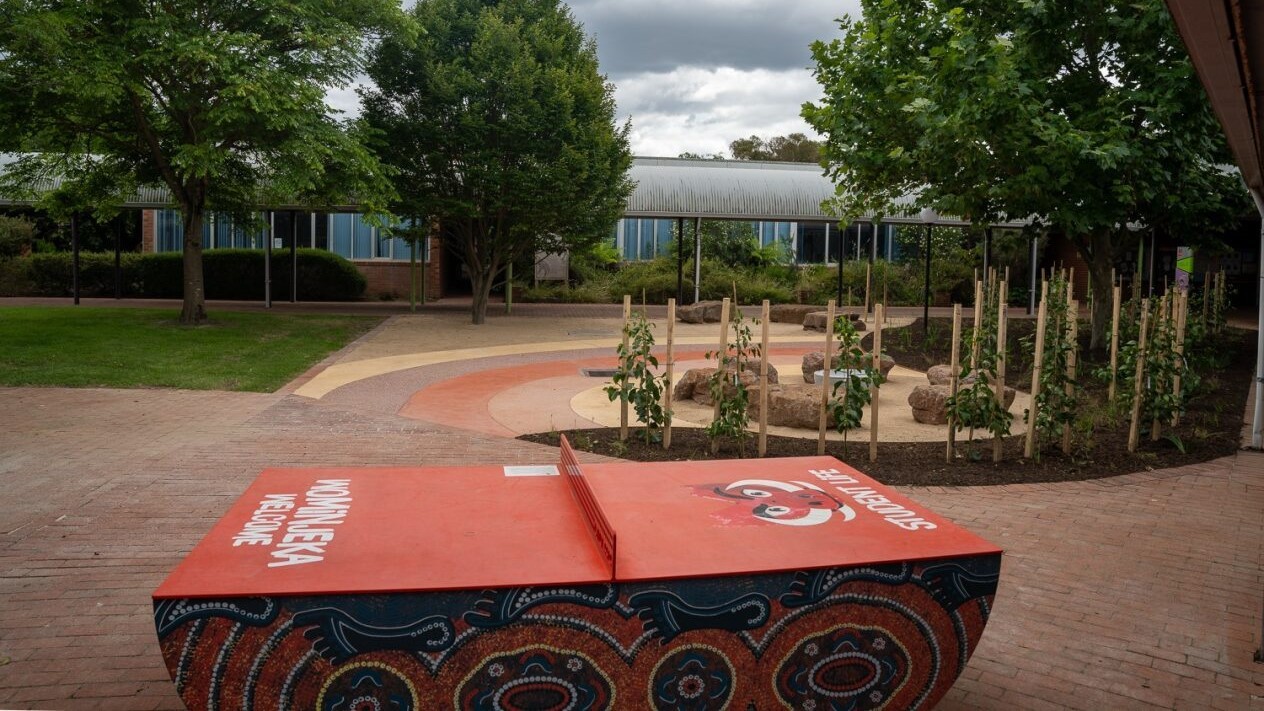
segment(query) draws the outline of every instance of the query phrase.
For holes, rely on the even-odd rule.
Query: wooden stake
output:
[[[1078,301],[1068,298],[1067,333],[1070,349],[1067,356],[1066,373],[1067,380],[1064,391],[1068,398],[1073,397],[1077,365],[1078,343]],[[1062,434],[1062,450],[1065,455],[1071,455],[1071,423],[1064,423]],[[1070,298],[1071,291],[1067,291]]]
[[[869,462],[875,462],[878,456],[879,416],[879,387],[875,379],[870,384],[870,433]],[[876,374],[880,374],[882,338],[882,321],[885,309],[885,304],[876,304],[875,309],[874,320],[875,326],[872,349],[872,368]]]
[[[825,334],[822,389],[819,410],[818,438],[817,455],[825,455],[827,417],[827,410],[831,392],[832,356],[832,346],[836,304],[832,299],[827,302],[827,320]]]
[[[1117,391],[1117,374],[1119,327],[1121,308],[1122,290],[1119,285],[1112,288],[1113,293],[1112,306],[1111,344],[1110,357],[1110,382],[1108,390],[1108,402],[1115,403]]]
[[[961,325],[962,309],[960,304],[954,304],[953,317],[953,326],[950,365],[951,372],[950,381],[950,395],[954,398],[957,392],[959,382]],[[948,431],[946,447],[946,463],[952,463],[955,445],[955,433],[956,429],[954,419],[949,414],[948,423]]]
[[[1154,324],[1156,339],[1159,331],[1161,329],[1170,336],[1172,327],[1172,321],[1170,293],[1165,293],[1159,303],[1159,310]],[[1158,441],[1161,433],[1161,421],[1156,417],[1152,419],[1150,437],[1152,441]]]
[[[1035,444],[1036,424],[1038,413],[1038,402],[1043,364],[1043,356],[1047,317],[1047,306],[1048,282],[1042,282],[1041,297],[1038,309],[1034,351],[1034,360],[1032,376],[1031,397],[1024,451],[1024,456],[1029,459],[1034,458],[1035,454]]]
[[[1188,293],[1177,291],[1174,310],[1176,314],[1174,353],[1176,368],[1173,392],[1179,404],[1182,391],[1182,374],[1184,359],[1184,342],[1188,305]],[[1180,425],[1180,414],[1179,410],[1173,414],[1171,425],[1174,428]]]
[[[1139,428],[1143,389],[1143,382],[1149,313],[1149,300],[1144,298],[1141,302],[1141,317],[1134,383],[1134,394],[1130,424],[1128,447],[1130,453],[1135,452],[1139,443]]]
[[[864,302],[864,314],[866,317],[869,315],[871,302],[870,298],[871,294],[871,264],[866,263],[865,285]]]
[[[970,360],[970,368],[972,375],[977,368],[977,364],[979,352],[979,341],[983,311],[983,302],[984,294],[982,282],[976,282],[974,311],[973,318],[973,329],[972,348]]]
[[[629,410],[627,398],[627,386],[626,381],[621,388],[620,415],[620,441],[627,441],[629,433]],[[625,354],[629,348],[629,334],[628,329],[631,312],[631,295],[625,294],[623,298],[623,318],[622,341],[622,350]]]
[[[727,378],[724,360],[727,350],[731,303],[730,299],[726,297],[722,301],[720,327],[717,357],[717,376],[721,378],[723,384],[728,385],[724,382]],[[714,398],[713,415],[713,421],[718,421],[720,414],[721,398]],[[719,442],[718,438],[712,440],[710,451],[714,454],[718,452]],[[734,373],[740,379],[740,373]]]
[[[766,298],[762,303],[761,322],[761,356],[760,375],[758,457],[766,457],[767,447],[768,378],[770,302]]]
[[[670,449],[672,434],[672,421],[673,417],[672,408],[674,362],[674,323],[676,319],[676,298],[669,298],[667,304],[666,347],[665,368],[664,406],[665,419],[663,441],[664,449]]]
[[[1007,320],[1007,305],[1006,298],[1008,281],[1002,280],[1000,284],[1000,289],[998,293],[997,326],[997,376],[995,386],[995,392],[998,404],[1004,409],[1005,405],[1005,387]],[[993,443],[993,463],[998,463],[1002,460],[1003,450],[1003,437],[994,434]]]

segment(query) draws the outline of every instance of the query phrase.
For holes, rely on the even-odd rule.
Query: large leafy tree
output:
[[[1157,229],[1196,240],[1243,209],[1245,196],[1237,177],[1214,167],[1226,155],[1221,132],[1161,0],[1073,0],[1055,3],[1038,0],[862,0],[863,19],[842,19],[843,39],[813,45],[817,77],[824,88],[824,100],[804,105],[803,116],[827,138],[824,150],[828,172],[840,186],[838,209],[844,214],[891,213],[894,199],[907,193],[919,194],[919,204],[979,222],[1031,217],[1041,226],[1069,238],[1090,266],[1094,287],[1095,328],[1092,347],[1103,346],[1110,301],[1110,267],[1119,245],[1136,243],[1128,229]]]
[[[25,188],[36,194],[42,179],[56,175],[65,179],[63,190],[42,197],[46,206],[74,209],[115,205],[138,185],[165,184],[182,215],[184,300],[181,323],[197,323],[205,319],[201,229],[208,209],[245,216],[258,206],[358,199],[372,212],[389,193],[390,185],[374,156],[364,148],[353,127],[332,117],[323,100],[328,88],[349,83],[361,68],[374,32],[406,26],[404,15],[392,0],[196,0],[7,0],[0,4],[0,122],[22,136],[16,143],[39,152],[28,153],[5,173],[10,189]]]
[[[362,92],[364,118],[382,134],[382,158],[398,170],[397,214],[437,218],[455,237],[453,254],[467,266],[473,285],[472,323],[483,323],[493,281],[505,266],[540,251],[579,250],[608,237],[630,191],[627,127],[615,128],[613,87],[599,74],[595,47],[565,6],[556,0],[421,0],[413,9],[413,16],[425,32],[416,37],[390,37],[381,43],[368,70],[377,87]]]

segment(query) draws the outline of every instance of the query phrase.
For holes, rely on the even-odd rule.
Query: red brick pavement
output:
[[[180,705],[163,666],[151,623],[149,593],[264,466],[551,461],[550,448],[466,433],[369,410],[281,395],[141,390],[0,389],[0,646],[0,708],[175,709]],[[909,494],[1007,549],[1000,594],[981,647],[942,709],[1264,709],[1264,666],[1250,661],[1259,640],[1264,522],[1264,454],[1243,454],[1203,465],[1084,483],[910,490]]]

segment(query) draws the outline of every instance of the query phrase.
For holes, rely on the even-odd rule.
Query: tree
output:
[[[142,3],[121,1],[11,0],[0,5],[0,118],[21,133],[20,145],[39,147],[8,168],[6,182],[39,198],[42,206],[71,211],[116,206],[139,185],[165,184],[183,217],[184,301],[180,322],[190,325],[205,320],[201,228],[208,209],[247,218],[252,211],[269,204],[322,203],[355,199],[369,212],[376,211],[391,188],[378,162],[361,144],[356,127],[332,118],[324,102],[326,88],[348,84],[361,69],[372,30],[402,26],[403,15],[391,0],[345,0],[336,4],[311,0],[258,0],[248,3],[213,0]],[[37,193],[41,180],[54,175],[65,179],[61,191]]]
[[[1046,230],[1066,235],[1089,264],[1094,286],[1094,348],[1104,347],[1110,304],[1110,271],[1115,250],[1136,240],[1125,236],[1130,224],[1201,237],[1245,207],[1245,195],[1236,177],[1213,167],[1228,158],[1222,135],[1161,0],[1061,2],[863,0],[863,20],[842,19],[843,39],[813,45],[817,77],[826,92],[821,104],[804,104],[803,117],[827,138],[824,149],[828,172],[839,186],[837,209],[843,214],[892,213],[896,197],[917,193],[917,205],[982,223],[1030,216]]]
[[[756,134],[748,138],[738,139],[730,143],[730,151],[736,160],[753,160],[810,163],[819,163],[821,142],[810,139],[802,133],[792,133],[786,136],[777,136],[766,141]]]
[[[385,38],[368,68],[377,87],[362,92],[364,116],[381,134],[380,154],[399,172],[397,213],[438,218],[455,237],[454,254],[467,266],[473,285],[472,323],[483,323],[492,282],[505,266],[533,253],[579,249],[608,238],[630,192],[628,126],[615,129],[613,88],[598,72],[596,49],[565,6],[556,0],[420,0],[411,12],[425,34]]]

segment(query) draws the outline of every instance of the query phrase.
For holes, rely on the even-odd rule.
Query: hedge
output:
[[[351,262],[329,251],[300,248],[297,252],[298,298],[304,301],[348,301],[362,299],[367,281]],[[260,250],[220,249],[203,252],[203,267],[207,299],[262,300],[264,296],[264,256]],[[182,253],[123,254],[121,260],[122,295],[126,297],[159,298],[181,298],[183,293]],[[72,255],[68,253],[33,254],[12,260],[6,270],[13,275],[9,283],[23,284],[30,293],[6,295],[67,296],[72,294]],[[109,253],[81,253],[80,258],[80,293],[86,297],[114,295],[114,255]],[[287,298],[290,292],[291,272],[290,252],[285,251],[272,254],[272,292],[274,298]]]

